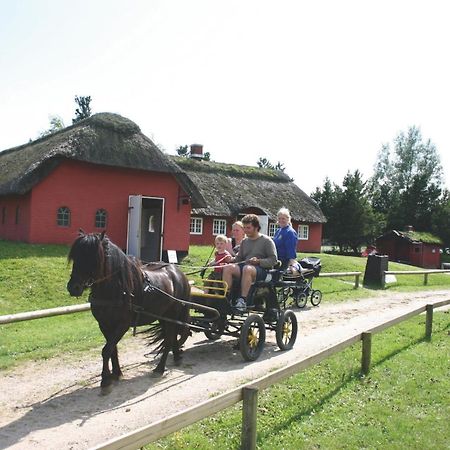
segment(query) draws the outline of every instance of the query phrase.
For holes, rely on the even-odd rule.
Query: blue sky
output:
[[[307,194],[322,184],[326,176],[340,184],[347,171],[361,170],[366,178],[370,176],[380,147],[412,125],[420,126],[424,139],[430,139],[436,145],[444,167],[446,186],[450,187],[450,137],[449,133],[450,73],[448,54],[450,31],[446,1],[316,1],[288,0],[276,2],[263,0],[215,2],[210,0],[136,1],[98,0],[71,2],[63,0],[26,0],[15,2],[0,0],[0,150],[27,142],[49,127],[49,115],[60,115],[68,126],[75,114],[74,95],[91,95],[93,112],[108,111],[118,113],[136,122],[144,133],[168,153],[173,153],[179,145],[199,143],[218,161],[254,165],[260,156],[284,163],[288,173]]]

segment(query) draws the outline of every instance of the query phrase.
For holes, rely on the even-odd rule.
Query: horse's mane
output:
[[[130,297],[136,294],[139,295],[142,291],[142,274],[139,261],[129,257],[103,233],[101,234],[82,234],[76,239],[71,248],[68,257],[69,261],[76,261],[83,266],[84,270],[91,275],[93,280],[97,280],[92,287],[92,293],[94,297]]]

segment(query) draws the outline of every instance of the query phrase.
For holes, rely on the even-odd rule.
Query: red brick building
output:
[[[212,245],[216,234],[225,234],[230,237],[232,223],[250,212],[259,216],[263,232],[273,237],[276,228],[277,211],[282,207],[289,208],[292,218],[292,225],[299,235],[297,250],[303,252],[321,252],[322,226],[326,219],[316,202],[307,195],[283,172],[255,167],[227,164],[203,160],[201,146],[194,144],[191,148],[191,158],[179,157],[170,157],[184,171],[199,190],[206,203],[206,207],[193,207],[190,225],[191,243],[198,245]]]
[[[402,231],[392,230],[377,238],[376,242],[377,252],[380,254],[388,255],[390,261],[395,261],[405,263],[424,268],[440,268],[440,250],[442,245],[442,241],[429,233],[421,232],[415,232],[411,228],[406,231]]]
[[[158,260],[165,257],[167,250],[176,250],[180,255],[188,253],[190,237],[189,231],[191,207],[204,205],[202,198],[185,174],[144,135],[136,124],[118,115],[104,113],[98,114],[53,134],[24,145],[0,153],[0,238],[31,243],[48,243],[69,244],[75,239],[80,228],[88,232],[107,230],[109,237],[123,249],[145,260]]]

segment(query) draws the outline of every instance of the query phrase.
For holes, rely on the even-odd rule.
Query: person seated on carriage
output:
[[[232,226],[232,232],[231,230],[232,237],[228,240],[226,248],[233,257],[236,256],[239,251],[240,245],[245,236],[243,225],[241,221],[236,221]]]
[[[243,225],[246,237],[241,243],[238,256],[228,258],[227,262],[235,263],[228,265],[223,268],[223,279],[230,288],[234,279],[240,280],[241,296],[236,300],[235,307],[238,312],[246,312],[246,299],[252,284],[256,281],[265,280],[267,276],[267,271],[273,267],[277,261],[277,254],[274,242],[270,237],[260,233],[260,226],[258,216],[251,214],[247,214],[242,220]]]
[[[210,266],[214,266],[215,279],[222,279],[222,268],[220,267],[226,264],[225,260],[229,260],[231,256],[230,252],[226,248],[228,242],[228,238],[224,235],[220,234],[215,237],[215,248],[214,259],[207,264]]]
[[[215,239],[215,249],[214,258],[206,265],[209,267],[215,267],[213,271],[208,275],[208,279],[204,283],[205,293],[210,294],[219,294],[224,291],[220,289],[214,289],[219,285],[213,281],[222,280],[222,268],[221,266],[225,265],[231,255],[226,249],[228,238],[224,235],[217,235]],[[212,282],[208,281],[212,279]]]
[[[279,260],[281,261],[281,270],[293,275],[297,275],[300,271],[300,266],[296,259],[297,257],[296,250],[298,239],[297,233],[293,228],[291,224],[291,216],[289,210],[286,208],[281,208],[277,214],[277,220],[279,227],[275,233],[273,240],[275,244]]]

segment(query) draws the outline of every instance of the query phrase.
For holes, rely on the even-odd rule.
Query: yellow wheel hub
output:
[[[248,345],[253,348],[257,346],[259,339],[259,334],[257,330],[255,329],[250,329],[248,335]]]

